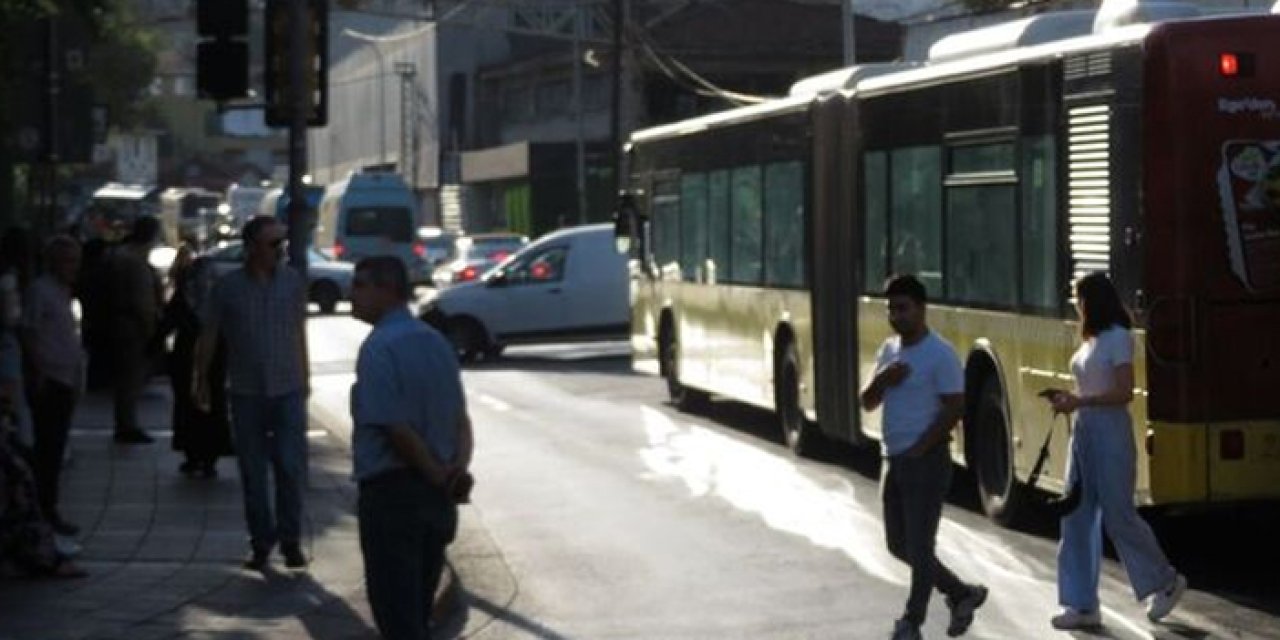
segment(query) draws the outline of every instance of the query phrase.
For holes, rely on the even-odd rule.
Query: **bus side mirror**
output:
[[[636,240],[641,230],[639,214],[636,208],[633,195],[625,194],[620,197],[618,209],[614,216],[615,236],[615,247],[619,254],[626,255],[631,255],[636,247]]]

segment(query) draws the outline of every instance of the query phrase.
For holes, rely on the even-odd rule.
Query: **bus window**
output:
[[[949,300],[1010,308],[1016,304],[1017,289],[1016,266],[1017,247],[1015,233],[1016,194],[1014,186],[1006,184],[950,187],[947,194],[946,294]]]
[[[700,274],[706,254],[707,234],[707,205],[707,179],[705,174],[692,174],[681,177],[681,222],[682,226],[681,263],[684,281],[696,282],[701,280]]]
[[[787,287],[799,287],[804,285],[804,245],[803,241],[805,230],[803,169],[798,161],[769,164],[765,170],[766,264],[766,284]]]
[[[346,237],[370,237],[385,238],[393,242],[404,243],[413,242],[413,227],[409,210],[402,207],[364,207],[353,208],[348,212],[346,222]]]
[[[893,151],[891,158],[891,217],[892,269],[894,273],[915,274],[930,292],[942,292],[941,221],[941,153],[939,147],[913,147]]]
[[[734,169],[732,173],[732,247],[731,282],[741,284],[759,284],[762,274],[763,246],[762,178],[759,165]]]
[[[887,158],[884,152],[867,153],[864,159],[864,232],[863,239],[864,261],[864,291],[877,295],[881,290],[887,277],[886,266],[888,262],[887,249],[887,215],[888,199],[887,176]]]
[[[680,256],[680,206],[678,182],[672,179],[668,179],[655,182],[652,206],[654,237],[654,256],[660,271],[665,274],[667,270],[679,264]]]
[[[1022,191],[1022,299],[1024,304],[1035,310],[1052,312],[1059,308],[1061,289],[1058,282],[1058,240],[1057,226],[1055,150],[1051,135],[1024,139],[1020,183]]]
[[[708,282],[714,283],[718,280],[728,280],[731,250],[730,219],[730,178],[727,169],[710,173],[709,184],[708,229],[709,233],[708,268]]]

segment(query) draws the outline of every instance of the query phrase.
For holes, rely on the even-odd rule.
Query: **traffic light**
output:
[[[248,34],[248,0],[197,0],[197,34],[202,40],[197,43],[197,92],[199,97],[221,101],[244,97],[248,94],[249,63],[248,46],[245,40]]]
[[[267,0],[264,29],[265,43],[264,83],[265,121],[268,126],[279,127],[289,126],[291,119],[290,64],[290,43],[289,0]],[[328,0],[304,0],[304,6],[307,35],[302,47],[305,66],[304,87],[308,126],[323,126],[327,123],[328,89]]]

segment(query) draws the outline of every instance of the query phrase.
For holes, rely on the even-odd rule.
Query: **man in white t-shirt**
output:
[[[906,640],[919,638],[933,587],[945,594],[951,617],[947,632],[952,638],[964,634],[972,623],[975,610],[986,601],[986,587],[965,584],[937,559],[934,550],[943,502],[949,489],[952,469],[948,445],[950,434],[964,412],[964,374],[958,357],[952,346],[926,326],[926,290],[914,276],[904,275],[891,278],[886,285],[889,323],[897,335],[886,340],[878,351],[876,373],[859,396],[864,410],[871,411],[883,405],[882,435],[883,453],[881,488],[886,543],[891,553],[911,567],[911,589],[904,616],[896,622],[892,638]]]

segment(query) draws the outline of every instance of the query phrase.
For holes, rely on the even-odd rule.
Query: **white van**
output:
[[[601,224],[563,229],[539,238],[475,281],[459,284],[445,290],[423,307],[420,317],[450,338],[464,363],[482,356],[496,358],[507,344],[622,338],[629,333],[627,258],[616,251],[612,224]]]
[[[417,199],[400,175],[392,172],[351,172],[347,178],[328,187],[319,206],[315,246],[323,252],[339,260],[355,262],[367,256],[392,255],[401,258],[415,283],[430,280],[430,265],[425,259],[425,246],[415,235],[419,216]]]

